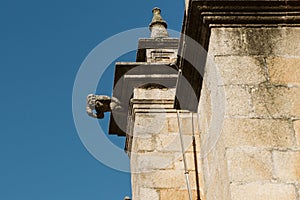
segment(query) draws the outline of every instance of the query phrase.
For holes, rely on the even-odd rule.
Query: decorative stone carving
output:
[[[166,21],[164,21],[161,15],[161,10],[157,7],[152,10],[153,16],[153,17],[152,21],[149,26],[151,33],[151,38],[165,38],[169,37],[169,35],[167,31],[167,25]]]
[[[87,96],[87,100],[86,111],[89,116],[100,119],[104,118],[104,112],[118,111],[122,110],[121,104],[120,103],[118,99],[114,97],[110,98],[109,96],[103,95],[98,95],[90,94]],[[96,112],[93,111],[95,110]]]

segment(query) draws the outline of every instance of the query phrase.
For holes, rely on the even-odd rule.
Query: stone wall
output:
[[[132,183],[132,200],[160,200],[189,199],[185,175],[178,126],[177,114],[173,107],[175,93],[175,89],[159,88],[135,88],[132,103],[132,133],[133,137],[130,154]],[[192,118],[191,113],[182,111],[180,114],[180,121],[182,125],[182,131],[188,169],[193,199],[196,199],[197,194],[196,189],[196,170],[194,160],[194,154],[192,142]],[[196,117],[193,117],[194,121],[194,129],[196,136],[198,155],[199,153],[199,134],[197,134],[197,126]],[[199,164],[196,168],[200,169]]]
[[[179,109],[186,158],[193,199],[199,199],[198,191],[200,184],[201,200],[264,200],[268,199],[279,200],[300,200],[300,25],[300,7],[296,0],[284,1],[280,0],[246,1],[236,1],[231,4],[222,1],[206,0],[186,0],[186,16],[182,32],[189,37],[181,37],[178,62],[174,63],[177,51],[172,47],[149,48],[137,54],[143,58],[138,62],[163,63],[180,69],[181,73],[177,81],[176,89],[171,87],[165,88],[155,85],[134,89],[128,123],[127,142],[131,165],[133,200],[158,200],[189,199],[178,126],[177,113],[173,106],[176,92],[177,100],[174,107]],[[193,126],[196,139],[196,157],[192,144]],[[182,82],[183,77],[187,79],[193,91],[188,90]],[[195,109],[194,105],[198,105],[198,112],[193,114],[180,109]],[[202,49],[189,42],[190,37],[203,47]],[[200,96],[200,101],[192,101],[193,92]],[[202,71],[203,63],[205,63],[205,70],[202,83]],[[208,50],[208,57],[203,56],[202,50]],[[195,166],[195,157],[198,162]],[[156,77],[158,70],[152,78]]]
[[[199,107],[201,140],[201,153],[203,176],[203,190],[205,199],[249,200],[254,198],[258,200],[272,199],[289,200],[299,200],[300,182],[300,28],[295,26],[270,26],[216,27],[211,28],[209,51],[210,58],[206,68]],[[218,130],[222,130],[219,135]]]

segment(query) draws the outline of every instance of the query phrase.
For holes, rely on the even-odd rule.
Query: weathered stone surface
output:
[[[289,122],[285,120],[263,119],[258,119],[228,118],[230,119],[225,119],[224,124],[223,132],[225,139],[224,143],[225,143],[227,147],[289,147],[293,146],[294,142],[293,132],[289,126]]]
[[[167,170],[156,170],[151,172],[145,173],[140,173],[136,174],[138,183],[139,183],[139,187],[150,188],[155,188],[159,190],[162,189],[181,189],[185,190],[187,188],[185,175],[183,170],[165,169]],[[195,173],[193,172],[189,172],[189,178],[191,189],[196,189],[196,182]]]
[[[300,120],[295,121],[293,122],[295,134],[297,146],[300,147]]]
[[[156,88],[150,88],[146,89],[142,88],[135,88],[134,91],[134,99],[153,99],[157,100],[162,99],[169,99],[173,100],[175,96],[175,92],[176,92],[175,88],[164,88],[160,89]]]
[[[281,117],[300,116],[300,88],[296,87],[289,87],[269,85],[259,85],[261,86],[251,88],[252,103],[253,105],[254,113],[260,116],[277,117]]]
[[[228,169],[229,177],[230,181],[244,182],[264,180],[272,180],[272,158],[271,160],[272,155],[270,151],[261,150],[257,150],[246,148],[235,148],[233,149],[228,149],[226,152],[228,165]]]
[[[140,137],[135,138],[135,142],[137,145],[136,151],[137,150],[139,152],[150,151],[154,151],[155,146],[154,143],[154,137],[152,136],[147,137],[139,138]]]
[[[226,115],[233,116],[237,115],[238,116],[249,116],[249,115],[251,112],[251,97],[248,91],[248,89],[247,87],[235,86],[226,86],[225,88],[226,106],[225,111],[226,109]]]
[[[159,200],[159,195],[157,191],[158,190],[147,188],[140,188],[140,198],[138,199],[147,200]]]
[[[276,55],[280,55],[288,57],[294,57],[299,58],[300,52],[300,42],[299,44],[300,38],[300,28],[298,27],[284,27],[280,28],[282,36],[282,40],[279,41],[274,50],[274,54]]]
[[[132,185],[131,183],[132,187],[131,185],[132,189],[132,199],[135,200],[133,199],[138,199],[139,197],[140,189],[139,185],[135,184],[136,183],[138,182],[138,175],[133,173],[131,175],[131,181]]]
[[[132,156],[136,156],[137,157],[136,160],[137,163],[133,163],[131,164],[136,165],[131,167],[135,169],[138,170],[134,172],[147,172],[159,169],[172,169],[174,165],[174,157],[175,157],[173,153],[167,153],[149,152],[145,152],[143,153],[138,153],[134,155],[132,153]]]
[[[172,133],[168,134],[160,134],[156,136],[155,141],[156,144],[155,149],[160,152],[181,152],[182,150],[179,133]],[[192,136],[190,135],[184,135],[182,136],[183,140],[184,150],[188,150],[192,144]]]
[[[167,38],[169,36],[167,30],[166,31],[167,25],[166,21],[164,21],[160,13],[161,13],[161,10],[159,8],[155,7],[152,11],[153,15],[152,21],[151,22],[149,26],[149,27],[151,31],[151,38]]]
[[[209,52],[212,55],[240,55],[245,52],[244,51],[244,47],[243,46],[244,40],[241,36],[241,32],[240,28],[226,28],[222,27],[224,28],[212,28],[211,31],[210,41]]]
[[[284,182],[300,182],[300,151],[289,151],[283,152],[279,151],[275,151],[273,152],[274,162],[274,174],[275,178],[280,180]]]
[[[194,153],[190,152],[186,152],[185,154],[187,166],[187,168],[189,171],[193,171],[195,170],[195,166]],[[176,158],[174,164],[176,170],[184,170],[184,166],[183,157],[181,153],[179,153],[174,157]],[[198,156],[199,155],[196,155],[198,170],[200,169],[200,160]]]
[[[212,149],[202,151],[201,159],[202,165],[204,185],[203,187],[204,193],[207,199],[230,199],[229,185],[229,181],[227,165],[227,161],[225,155],[225,148],[223,142],[223,138],[220,138]]]
[[[224,85],[233,84],[258,84],[267,80],[267,76],[265,68],[265,64],[264,59],[260,57],[242,56],[216,56],[215,59],[215,63],[218,68],[219,71],[223,80],[222,79]]]
[[[224,177],[221,173],[223,172],[217,171],[215,172],[217,173],[212,174],[211,181],[205,184],[207,188],[205,189],[204,193],[206,197],[206,199],[230,199],[230,193],[229,186],[228,188],[229,183],[227,179],[224,179]]]
[[[266,56],[273,55],[299,55],[300,45],[294,42],[296,37],[299,41],[299,28],[277,28],[271,27],[267,28],[255,27],[238,27],[234,28],[220,27],[215,27],[217,28],[212,28],[211,32],[209,52],[213,55],[262,55]]]
[[[194,130],[194,132],[195,134],[198,130],[197,116],[195,113],[193,118],[194,122],[192,122],[192,118],[190,112],[188,115],[180,113],[180,118],[181,130],[183,135],[192,135]],[[171,133],[178,133],[179,131],[178,126],[178,122],[177,115],[173,117],[168,117],[167,121],[168,125],[168,132]]]
[[[210,125],[211,124],[212,114],[211,95],[211,93],[209,89],[208,88],[208,83],[206,83],[206,79],[207,77],[205,74],[205,78],[204,80],[202,89],[199,103],[198,107],[199,119],[199,128],[202,135],[207,133]],[[224,101],[219,103],[223,103],[224,105]]]
[[[244,184],[246,185],[232,184],[231,187],[231,200],[265,200],[269,199],[276,200],[296,200],[296,195],[295,188],[293,185],[287,184],[265,183],[255,182],[254,183]]]
[[[189,199],[189,197],[188,190],[169,189],[165,189],[160,191],[160,199],[163,200],[174,200],[178,199],[182,200]],[[196,199],[197,197],[197,191],[193,190],[192,193],[192,199]]]
[[[276,52],[276,48],[280,42],[284,39],[284,32],[282,29],[274,28],[263,28],[257,27],[259,28],[250,27],[252,28],[246,28],[241,32],[243,32],[241,37],[244,37],[244,41],[245,51],[249,55],[264,55],[264,56],[268,55],[273,54]]]
[[[300,56],[299,58],[279,57],[272,57],[267,59],[269,75],[270,77],[270,82],[276,84],[282,84],[299,85],[300,83]]]
[[[272,167],[271,152],[263,150],[248,150],[257,147],[267,149],[279,147],[295,148],[294,134],[289,120],[263,119],[267,118],[289,118],[295,116],[299,116],[300,108],[299,104],[300,100],[298,85],[300,80],[298,70],[298,59],[300,47],[300,43],[292,39],[294,37],[298,41],[300,33],[298,28],[275,27],[263,28],[246,27],[226,28],[215,27],[211,29],[209,53],[215,56],[215,62],[223,79],[225,85],[226,105],[226,113],[227,117],[224,122],[223,132],[220,138],[227,147],[242,147],[243,150],[230,150],[228,159],[228,171],[224,172],[226,165],[220,163],[222,153],[220,149],[216,147],[205,157],[203,164],[207,199],[228,199],[224,194],[226,190],[219,185],[218,181],[226,179],[223,173],[228,173],[229,179],[222,184],[224,188],[229,181],[236,181],[240,182],[255,181],[257,184],[235,185],[231,188],[232,200],[251,199],[283,199],[290,200],[296,199],[295,189],[293,185],[261,183],[256,181],[266,181],[272,179]],[[208,78],[212,75],[205,75],[199,105],[200,118],[201,140],[207,140],[212,135],[210,129],[212,115],[218,109],[211,104],[211,95],[206,83],[212,81]],[[294,123],[296,137],[300,138],[296,130],[298,125]],[[250,116],[258,119],[249,119]],[[206,73],[212,73],[209,69]],[[236,117],[234,119],[228,117]]]
[[[155,135],[159,133],[166,132],[167,132],[167,118],[166,113],[136,113],[134,128],[134,136],[137,137],[143,138],[144,137],[149,138],[149,136]]]
[[[149,173],[145,173],[139,174],[139,184],[141,187],[150,188],[170,188],[174,189],[177,188],[177,189],[186,187],[185,176],[183,171],[175,170],[160,170],[153,172]]]
[[[229,185],[227,181],[229,180],[223,180],[223,177],[216,173],[214,179],[214,181],[207,184],[207,189],[205,192],[203,200],[204,199],[208,199],[206,200],[215,199],[225,199],[223,200],[231,199],[230,194],[230,190],[228,186],[226,185]],[[219,182],[218,180],[219,178]]]

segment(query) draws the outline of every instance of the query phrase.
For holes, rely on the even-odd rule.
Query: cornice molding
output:
[[[228,27],[247,27],[252,26],[259,27],[274,26],[278,27],[283,26],[300,26],[300,0],[190,0],[189,7],[184,19],[181,40],[179,46],[179,58],[177,64],[182,71],[182,75],[179,79],[177,85],[175,108],[186,109],[196,111],[197,109],[197,105],[188,101],[180,102],[180,106],[178,99],[182,98],[192,99],[192,96],[196,95],[199,101],[202,84],[202,77],[198,70],[194,67],[204,68],[204,66],[194,66],[188,61],[188,57],[195,63],[202,63],[198,65],[206,65],[203,61],[203,54],[201,59],[195,60],[197,57],[196,52],[190,39],[195,41],[202,46],[204,50],[208,50],[210,34],[210,29],[215,26]],[[187,91],[186,86],[183,82],[182,78],[187,80],[194,91]]]

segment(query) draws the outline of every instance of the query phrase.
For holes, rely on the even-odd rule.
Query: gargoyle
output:
[[[111,112],[117,110],[121,110],[122,108],[120,102],[117,98],[114,97],[110,98],[109,96],[103,95],[98,95],[90,94],[87,96],[87,100],[86,111],[89,116],[100,119],[104,118],[104,112]],[[96,112],[93,111],[95,110]]]

